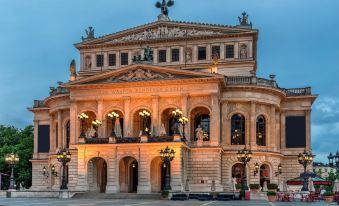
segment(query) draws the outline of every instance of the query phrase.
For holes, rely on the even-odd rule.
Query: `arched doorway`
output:
[[[232,166],[232,178],[236,178],[236,182],[237,184],[241,184],[243,176],[244,176],[244,168],[243,164],[239,163],[238,163]]]
[[[87,138],[97,138],[98,136],[98,129],[91,123],[96,120],[96,115],[94,112],[90,111],[86,111],[78,115],[78,117],[83,116],[85,116],[86,117],[79,121],[80,127],[80,131],[81,135]],[[82,115],[83,114],[85,115]]]
[[[192,141],[197,141],[198,139],[197,135],[197,131],[200,130],[202,131],[202,141],[209,141],[210,139],[210,112],[207,108],[203,107],[195,107],[191,112],[191,133]]]
[[[270,182],[270,169],[268,165],[264,164],[262,166],[261,164],[260,171],[260,184],[262,188],[264,183],[266,180],[268,185]]]
[[[173,136],[175,132],[175,120],[172,113],[172,112],[176,110],[173,108],[169,108],[165,110],[161,113],[161,128],[160,133],[164,132],[162,130],[166,129],[165,130],[167,136]],[[159,134],[161,135],[163,134]]]
[[[132,157],[126,157],[122,159],[121,159],[119,163],[119,177],[120,191],[123,193],[130,193],[137,192],[138,180],[138,163],[136,159]]]
[[[107,179],[107,165],[106,161],[103,158],[97,157],[90,159],[87,166],[87,179],[89,187],[89,190],[92,191],[104,193],[106,191]]]
[[[143,122],[141,116],[139,114],[140,112],[144,112],[144,111],[149,113],[150,114],[151,114],[149,110],[145,109],[140,109],[135,112],[133,116],[133,137],[137,137],[141,136],[143,127]],[[151,116],[147,116],[146,118],[145,130],[149,136],[150,134],[151,136],[152,128]]]
[[[112,110],[114,111],[110,111],[107,115],[106,113],[106,133],[108,137],[113,137],[113,133],[115,137],[123,137],[124,131],[124,117],[122,112],[118,110]],[[119,116],[117,117],[112,118],[112,114],[116,114]]]
[[[164,178],[166,166],[162,161],[160,157],[157,157],[153,159],[151,163],[150,168],[151,174],[150,172],[151,186],[151,191],[154,192],[160,192],[163,190],[164,184]]]

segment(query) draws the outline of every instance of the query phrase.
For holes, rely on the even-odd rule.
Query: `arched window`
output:
[[[266,146],[266,121],[264,116],[261,115],[257,117],[256,124],[256,142],[258,146]]]
[[[267,181],[268,185],[270,182],[270,169],[268,165],[264,164],[265,165],[261,165],[260,170],[260,184],[262,188],[263,186],[265,181]]]
[[[234,145],[245,145],[245,119],[243,115],[240,114],[236,114],[232,116],[231,121],[231,144]]]
[[[195,131],[200,127],[202,129],[203,133],[203,141],[209,141],[210,139],[210,115],[206,114],[200,114],[195,117]],[[197,132],[194,132],[196,141],[198,137],[196,136],[197,134]]]
[[[70,122],[69,120],[66,124],[66,148],[69,148],[70,140]]]

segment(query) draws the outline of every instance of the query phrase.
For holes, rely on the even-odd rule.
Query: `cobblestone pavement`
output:
[[[156,200],[137,200],[115,199],[65,199],[27,198],[0,198],[0,206],[225,206],[223,205],[230,206],[301,206],[305,205],[316,206],[323,206],[330,205],[322,202],[316,203],[302,203],[298,202],[286,203],[281,202],[269,203],[265,201],[229,201],[225,202],[215,201],[192,201],[194,200],[186,201],[178,201]]]

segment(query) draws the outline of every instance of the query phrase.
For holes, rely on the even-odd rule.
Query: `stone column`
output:
[[[188,101],[188,94],[182,94],[181,97],[181,109],[183,113],[183,116],[188,118],[188,107],[187,109]],[[190,134],[190,123],[189,121],[185,126],[185,136],[187,141],[189,142],[191,141]],[[190,119],[188,120],[190,121]]]
[[[239,43],[235,43],[234,46],[234,59],[238,59],[239,57]]]
[[[96,58],[96,54],[94,53],[92,53],[91,58],[92,64],[92,68],[91,66],[90,70],[96,70],[97,69]]]
[[[181,148],[179,147],[175,148],[173,148],[175,151],[175,156],[172,162],[171,163],[171,183],[172,191],[174,192],[178,192],[183,190],[182,179],[182,159],[183,153]]]
[[[97,115],[96,119],[101,121],[103,124],[103,100],[99,99],[101,100],[97,100]],[[98,128],[98,136],[99,138],[103,137],[104,124],[103,126],[102,124],[102,126]]]
[[[85,150],[81,148],[82,149],[78,149],[78,162],[77,169],[78,173],[77,178],[77,183],[75,189],[78,191],[88,191],[89,188],[87,178],[87,173],[86,160],[86,154]]]
[[[132,57],[133,59],[132,55],[132,51],[128,51],[128,65],[132,64]]]
[[[61,148],[62,148],[66,145],[63,145],[64,140],[63,142],[64,135],[63,132],[62,117],[62,111],[60,110],[59,109],[57,114],[58,122],[58,141],[57,139],[58,143],[58,147]]]
[[[160,135],[159,133],[161,124],[159,110],[159,96],[155,95],[153,95],[152,98],[152,129],[152,133],[154,136],[158,136]]]
[[[138,167],[139,173],[138,182],[137,193],[140,194],[149,194],[151,193],[150,168],[149,162],[151,161],[147,155],[148,151],[147,152],[148,148],[143,149],[145,150],[144,152],[142,148],[139,148],[139,154]]]
[[[227,101],[223,101],[222,104],[222,113],[223,111],[222,118],[222,144],[231,145],[231,139],[230,134],[231,130],[230,125],[230,121],[228,117],[228,103]]]
[[[119,165],[117,161],[117,148],[114,148],[112,152],[113,154],[109,156],[107,164],[107,179],[106,192],[107,194],[111,194],[118,193],[119,191],[119,178],[118,180]]]
[[[80,123],[77,116],[78,115],[77,112],[77,105],[75,101],[71,101],[70,106],[70,145],[74,145],[75,144],[78,142],[78,138],[80,135]]]
[[[217,94],[211,94],[211,102],[212,114],[210,115],[211,119],[210,136],[210,141],[211,145],[215,146],[219,145],[220,135],[220,108],[219,99]]]
[[[120,51],[117,51],[116,54],[116,67],[120,67],[120,59],[121,59],[120,55]]]
[[[197,46],[193,46],[192,57],[192,63],[194,63],[198,61],[198,47]]]
[[[206,60],[209,61],[211,60],[211,45],[207,45],[206,48]]]
[[[156,64],[158,63],[158,49],[156,48],[154,49],[153,50],[153,63]]]
[[[311,148],[311,109],[309,109],[305,111],[306,128],[306,150],[308,150],[308,152]]]
[[[281,138],[280,137],[281,141],[281,148],[284,149],[286,148],[286,140],[285,127],[286,117],[286,113],[285,111],[281,111],[281,117],[280,122],[281,122],[280,126]]]
[[[257,147],[256,142],[256,115],[255,117],[256,104],[255,102],[251,102],[250,119],[250,121],[246,121],[249,125],[250,131],[250,135],[248,139],[247,137],[246,144],[246,145],[250,145],[250,149],[251,148],[255,149]]]
[[[167,48],[166,51],[166,61],[167,63],[171,63],[171,48]]]
[[[55,135],[53,134],[54,126],[54,119],[53,114],[50,114],[50,153],[54,153],[55,151]]]
[[[38,130],[39,122],[38,120],[34,120],[34,148],[33,159],[38,158]]]
[[[275,132],[275,123],[276,113],[275,106],[271,106],[270,115],[270,123],[267,127],[268,131],[269,131],[269,135],[267,135],[267,146],[269,146],[275,149],[275,150],[277,149],[276,144],[277,138]]]
[[[106,52],[102,54],[104,55],[104,61],[103,68],[106,69],[108,68],[108,53]]]
[[[180,64],[183,64],[185,60],[184,59],[184,54],[185,56],[184,51],[184,47],[180,47],[179,50],[179,60]]]
[[[225,46],[226,45],[222,44],[220,46],[220,58],[221,60],[225,59]]]
[[[130,97],[124,97],[124,133],[124,137],[132,136],[132,125],[133,125],[131,121],[130,107],[130,103],[131,101]]]

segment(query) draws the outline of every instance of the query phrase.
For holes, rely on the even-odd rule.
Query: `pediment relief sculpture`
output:
[[[170,79],[174,79],[174,77],[172,74],[166,73],[157,73],[152,71],[148,69],[143,69],[139,68],[139,69],[127,71],[129,72],[126,74],[120,75],[122,76],[113,77],[107,80],[107,82],[131,82],[144,81],[159,80]]]
[[[133,34],[116,39],[113,40],[113,43],[119,42],[140,41],[156,39],[179,38],[182,37],[209,36],[214,35],[222,35],[223,33],[215,31],[204,30],[186,29],[182,29],[177,27],[173,28],[169,28],[166,26],[161,26],[155,29],[148,29],[143,32]]]

